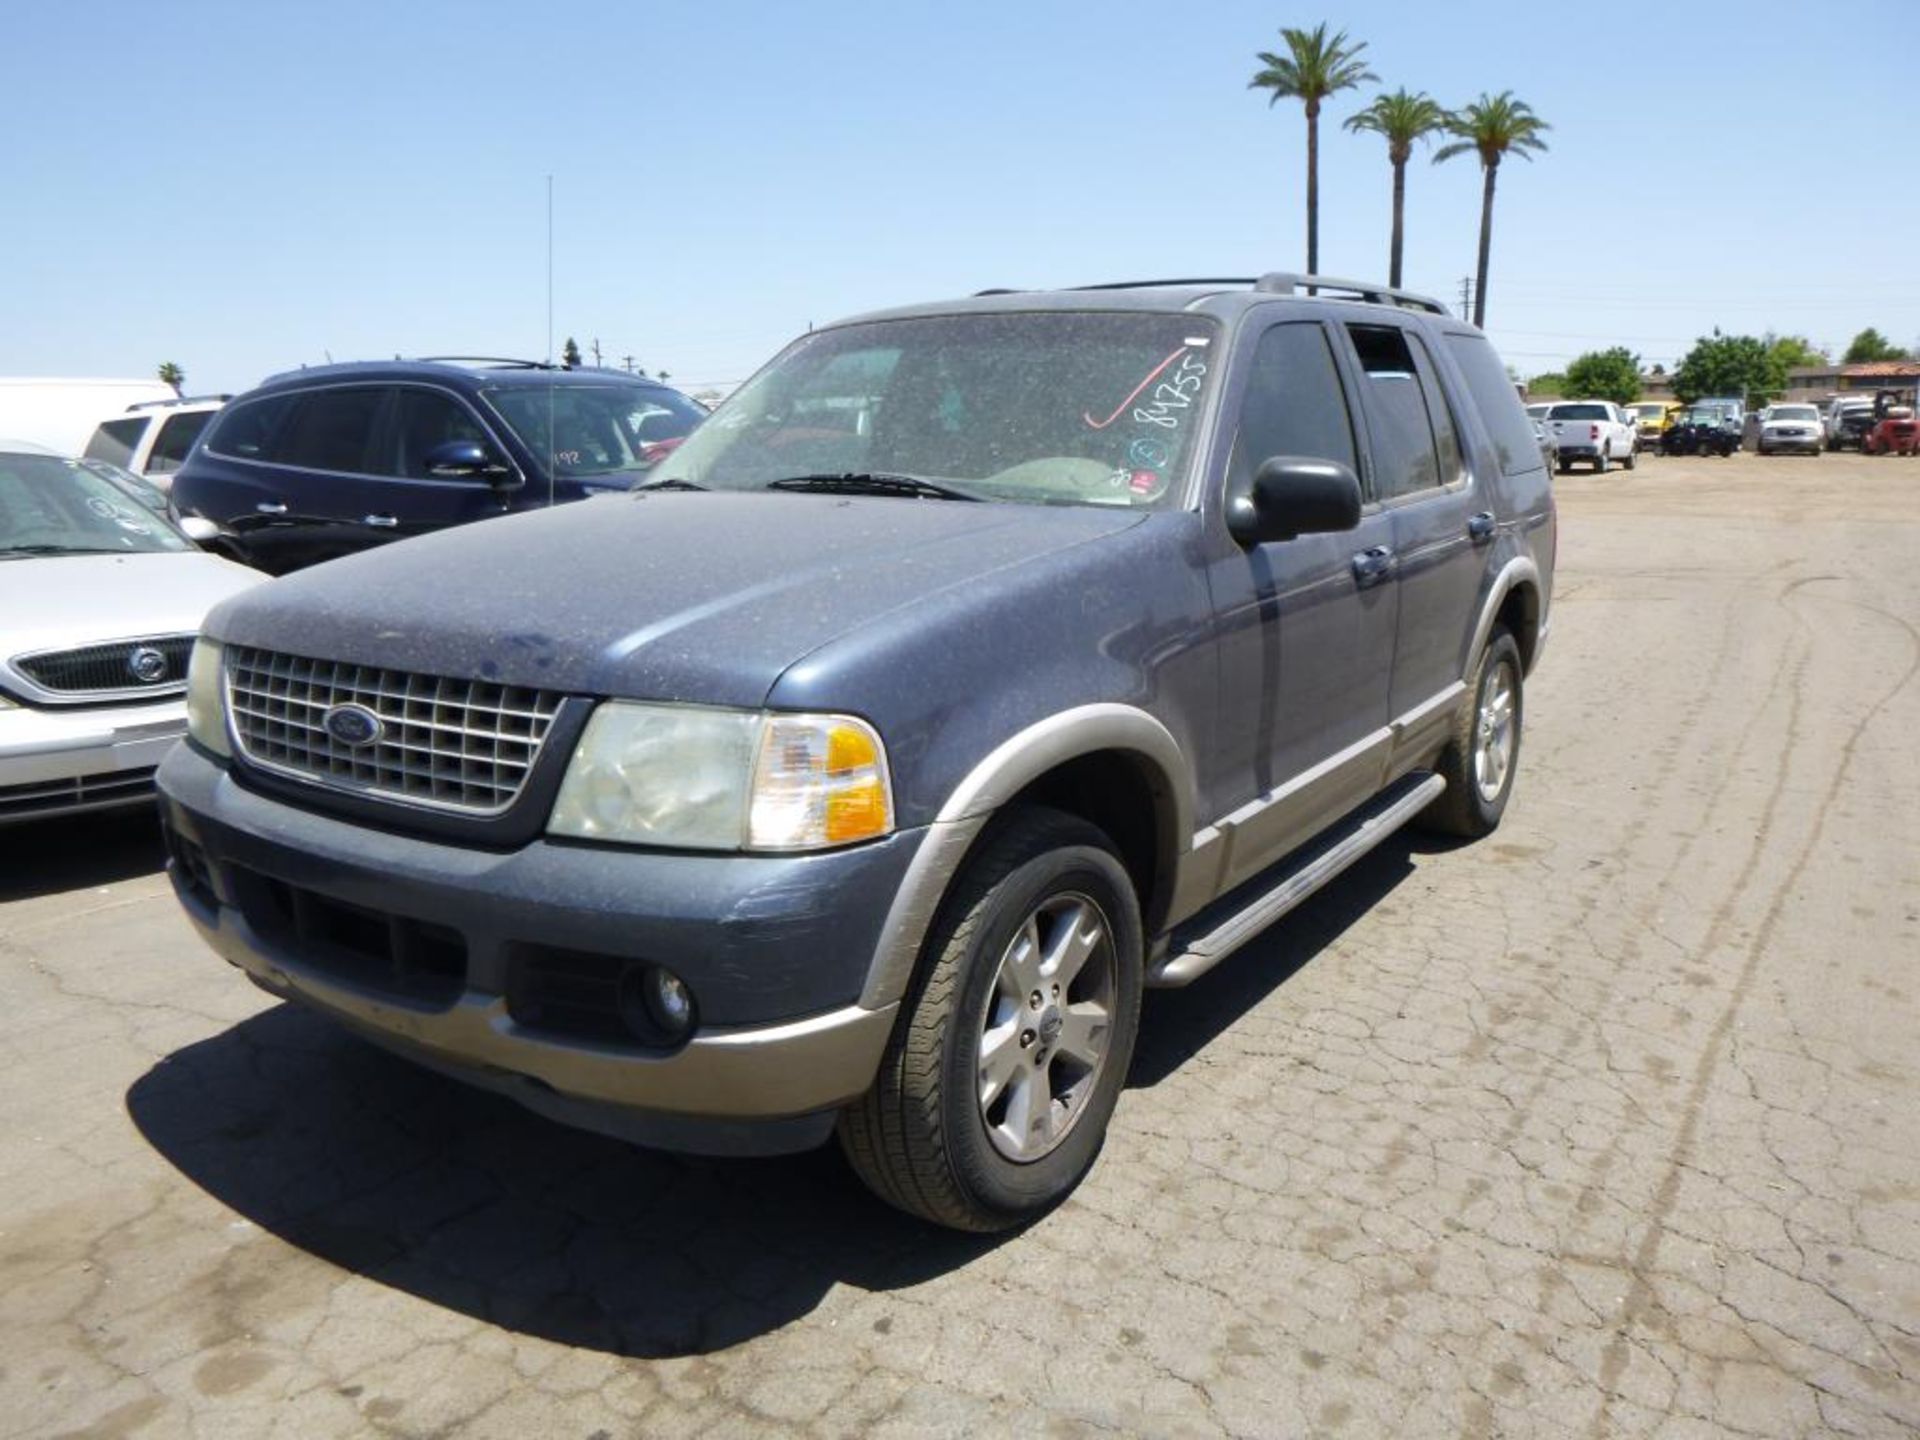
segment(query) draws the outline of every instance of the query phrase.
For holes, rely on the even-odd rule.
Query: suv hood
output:
[[[264,580],[256,571],[201,552],[50,556],[0,560],[0,662],[13,655],[138,637],[197,632],[211,606]]]
[[[320,658],[589,694],[753,707],[761,704],[782,672],[815,649],[864,623],[956,586],[984,582],[996,571],[1133,527],[1144,512],[1093,506],[1062,507],[800,494],[662,492],[602,498],[462,527],[329,563],[276,581],[213,614],[206,630],[223,640]]]

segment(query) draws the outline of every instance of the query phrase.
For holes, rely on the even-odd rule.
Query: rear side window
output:
[[[238,401],[218,414],[219,423],[207,440],[207,449],[215,453],[245,460],[266,461],[274,458],[274,447],[287,419],[300,397],[296,394],[277,394]]]
[[[1242,404],[1240,423],[1230,467],[1230,483],[1238,490],[1247,485],[1258,466],[1271,457],[1285,455],[1334,460],[1358,472],[1355,443],[1348,403],[1325,331],[1317,322],[1295,322],[1273,326],[1259,340]]]
[[[104,422],[97,427],[84,452],[85,458],[105,461],[129,469],[132,457],[151,417],[141,416]]]
[[[1539,447],[1513,385],[1490,343],[1483,336],[1451,333],[1444,337],[1496,449],[1502,471],[1510,475],[1540,468],[1543,464]]]
[[[148,474],[167,474],[179,469],[189,451],[215,413],[210,410],[173,415],[165,420],[156,439],[146,467]]]
[[[1555,406],[1550,413],[1549,419],[1561,421],[1611,421],[1614,417],[1609,407],[1603,404],[1589,403],[1573,403]]]
[[[387,393],[384,389],[351,387],[315,391],[305,394],[275,442],[270,459],[277,464],[342,473],[369,473],[375,429]]]
[[[1373,444],[1377,498],[1384,500],[1433,488],[1454,477],[1458,468],[1443,473],[1436,447],[1435,428],[1406,333],[1396,326],[1348,325],[1348,329],[1366,376],[1368,413]]]

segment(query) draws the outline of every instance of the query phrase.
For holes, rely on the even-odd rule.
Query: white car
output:
[[[167,490],[175,473],[209,422],[231,397],[225,394],[142,402],[128,406],[126,414],[105,419],[94,430],[85,447],[84,457],[117,465]]]
[[[1589,462],[1596,473],[1606,473],[1612,462],[1619,461],[1627,469],[1635,468],[1638,431],[1630,416],[1619,406],[1607,401],[1587,400],[1557,403],[1548,411],[1547,428],[1554,441],[1559,472],[1566,473],[1574,461]]]
[[[198,550],[163,518],[82,462],[21,449],[0,450],[0,825],[62,813],[151,803],[153,770],[186,729],[186,662],[201,621],[214,604],[265,579],[261,574]]]
[[[1766,407],[1760,414],[1756,447],[1759,454],[1764,456],[1785,452],[1797,452],[1816,455],[1824,448],[1825,436],[1819,410],[1812,404],[1784,403]]]

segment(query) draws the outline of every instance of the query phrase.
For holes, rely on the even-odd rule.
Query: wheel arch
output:
[[[1462,674],[1472,675],[1494,626],[1502,623],[1514,636],[1521,653],[1523,674],[1531,674],[1542,634],[1546,607],[1538,568],[1534,561],[1523,556],[1509,561],[1496,578],[1481,609]]]
[[[1043,805],[1082,817],[1112,838],[1141,900],[1143,929],[1151,936],[1162,922],[1171,897],[1178,857],[1191,844],[1194,806],[1187,762],[1176,740],[1162,723],[1138,707],[1110,703],[1076,707],[1030,725],[995,748],[964,777],[937,814],[892,903],[860,1002],[870,1008],[897,1001],[905,992],[926,935],[947,892],[995,818],[1024,803]]]

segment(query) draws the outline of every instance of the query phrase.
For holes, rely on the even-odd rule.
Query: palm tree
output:
[[[1405,169],[1415,142],[1446,128],[1448,113],[1424,92],[1409,94],[1404,88],[1377,96],[1366,109],[1349,118],[1343,127],[1350,131],[1379,133],[1386,139],[1392,171],[1392,219],[1390,249],[1390,286],[1401,286],[1404,231]]]
[[[1530,161],[1533,152],[1545,152],[1548,148],[1538,135],[1552,127],[1538,117],[1525,102],[1514,99],[1510,90],[1493,97],[1487,94],[1450,116],[1444,129],[1458,139],[1435,152],[1434,159],[1438,163],[1468,152],[1477,153],[1483,166],[1484,180],[1473,323],[1484,328],[1492,217],[1497,172],[1502,159],[1510,152]]]
[[[1290,52],[1285,57],[1271,52],[1257,52],[1264,67],[1249,81],[1249,88],[1268,89],[1270,106],[1285,96],[1303,101],[1307,122],[1307,272],[1318,273],[1317,223],[1318,219],[1318,119],[1323,101],[1333,94],[1377,79],[1360,58],[1366,42],[1350,44],[1344,29],[1329,37],[1324,22],[1311,31],[1284,27],[1280,33]]]
[[[161,363],[157,368],[157,378],[163,383],[170,385],[177,395],[181,393],[185,378],[184,370],[176,363],[170,361]]]

